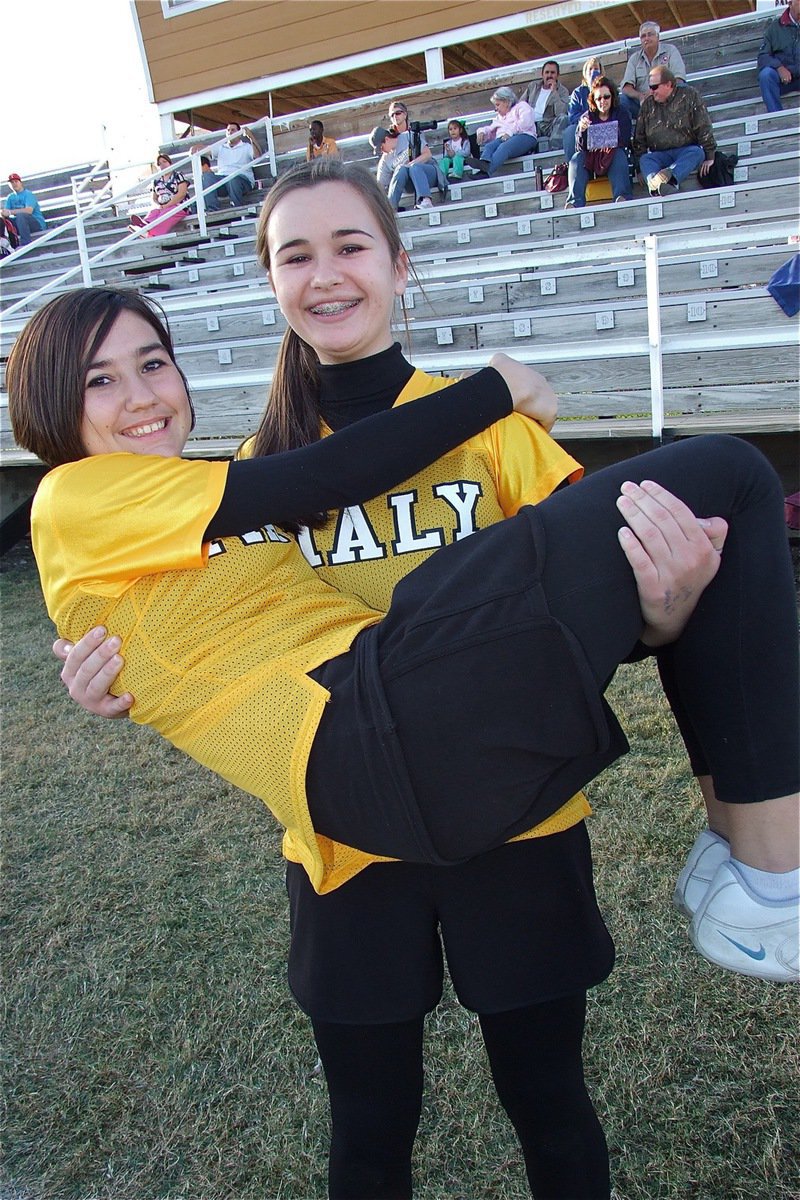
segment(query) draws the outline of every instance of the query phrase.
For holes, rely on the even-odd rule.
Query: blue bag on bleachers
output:
[[[796,253],[793,257],[776,270],[767,284],[767,289],[777,303],[787,316],[794,317],[800,310],[800,254]]]

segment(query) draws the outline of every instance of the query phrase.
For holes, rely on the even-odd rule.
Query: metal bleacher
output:
[[[408,333],[413,362],[433,372],[452,373],[482,365],[498,349],[537,365],[552,381],[560,397],[559,439],[681,436],[714,428],[747,433],[797,433],[798,325],[784,316],[765,288],[771,274],[797,250],[800,165],[797,106],[766,115],[756,88],[755,57],[764,17],[753,14],[666,35],[679,45],[690,70],[689,82],[705,94],[720,148],[739,155],[733,186],[704,190],[688,180],[679,194],[655,200],[637,190],[632,203],[564,210],[564,197],[536,189],[536,165],[546,173],[561,156],[557,150],[508,164],[501,175],[465,180],[430,210],[401,213],[400,230],[418,276],[406,292],[404,313],[398,310],[398,337]],[[164,238],[121,245],[93,270],[92,281],[135,286],[156,293],[169,318],[181,366],[189,379],[198,419],[188,453],[210,456],[229,454],[256,425],[265,401],[284,323],[255,254],[255,224],[262,188],[244,211],[219,214],[203,237],[189,225]],[[73,241],[0,266],[4,306],[19,305],[3,323],[0,357],[4,363],[17,332],[43,296],[28,306],[26,297],[48,280],[56,281],[78,253]],[[385,111],[386,96],[341,105],[341,126],[327,109],[323,118],[348,158],[363,159],[367,153],[364,133],[341,136],[338,129],[371,128]],[[479,117],[498,81],[522,84],[538,73],[538,63],[468,78],[461,93]],[[424,118],[447,119],[460,81],[431,88],[406,89],[410,105]],[[279,172],[296,161],[306,124],[316,112],[295,117],[273,129]],[[34,461],[12,442],[4,400],[0,409],[0,465]],[[105,215],[103,224],[87,225],[87,241],[99,247],[124,228],[125,217]],[[596,49],[614,75],[619,77],[628,47],[619,44]],[[562,64],[562,79],[574,87],[585,51]]]

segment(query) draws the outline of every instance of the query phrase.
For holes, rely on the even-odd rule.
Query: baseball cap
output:
[[[369,141],[372,148],[375,153],[380,153],[381,146],[387,137],[396,138],[397,134],[383,127],[374,127],[369,136]]]
[[[21,176],[17,173],[11,173],[8,177],[8,182],[17,181],[21,182]]]

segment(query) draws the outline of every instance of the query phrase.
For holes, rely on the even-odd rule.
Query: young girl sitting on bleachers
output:
[[[439,161],[439,165],[446,178],[450,180],[460,180],[463,176],[464,162],[473,152],[468,132],[463,121],[454,118],[448,121],[448,130],[449,138],[443,143],[443,156]]]

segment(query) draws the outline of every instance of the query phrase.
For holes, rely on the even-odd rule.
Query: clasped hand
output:
[[[618,531],[620,544],[635,575],[644,624],[641,640],[645,645],[656,647],[675,640],[683,630],[696,606],[703,591],[717,574],[728,529],[727,523],[722,517],[699,518],[677,497],[656,482],[645,480],[640,485],[630,481],[623,484],[616,506],[627,524]]]

